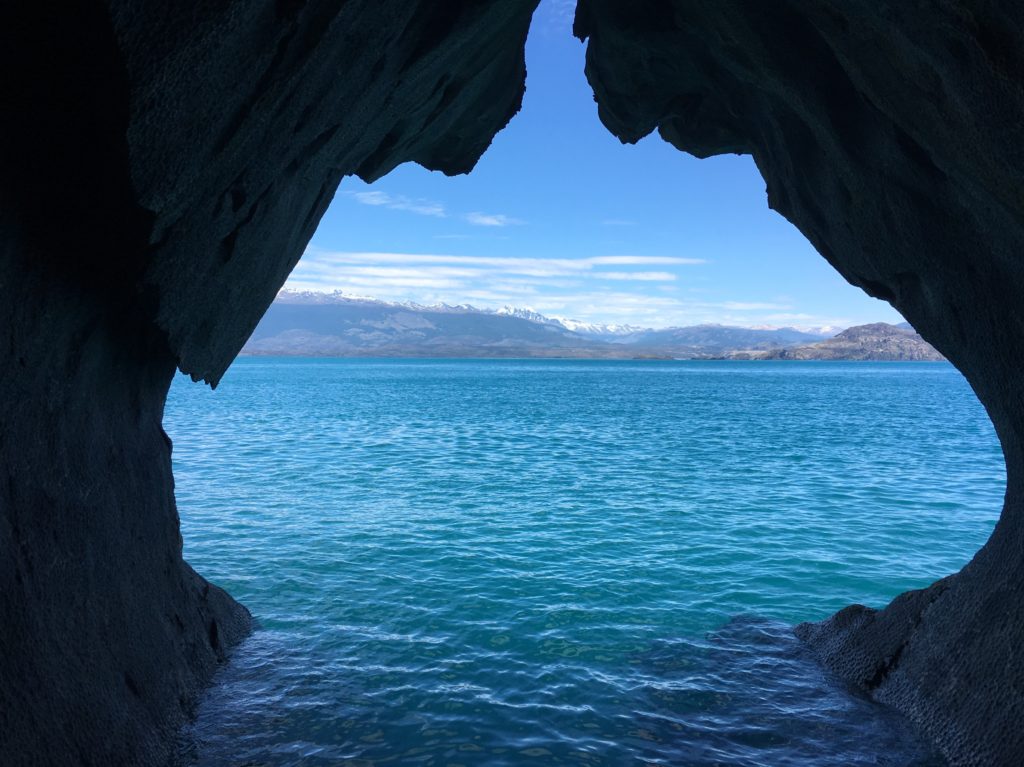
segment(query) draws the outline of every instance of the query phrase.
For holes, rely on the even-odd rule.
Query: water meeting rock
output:
[[[1020,764],[1024,757],[1024,656],[1017,639],[1024,633],[1024,381],[1019,372],[1024,348],[1024,4],[962,0],[909,3],[898,0],[653,0],[628,4],[607,0],[581,0],[577,13],[576,34],[588,39],[587,75],[595,91],[603,123],[625,142],[655,131],[678,148],[702,157],[729,152],[751,153],[766,181],[769,204],[796,225],[845,279],[895,306],[923,336],[964,373],[994,422],[1007,462],[1007,490],[1002,517],[990,541],[963,571],[922,591],[902,595],[881,611],[854,606],[819,624],[800,625],[798,632],[841,677],[910,716],[956,765]]]
[[[168,4],[111,2],[13,3],[0,10],[0,483],[0,765],[163,765],[172,757],[176,732],[219,663],[250,627],[248,612],[184,563],[171,471],[171,446],[161,427],[164,400],[175,368],[216,383],[299,257],[344,174],[375,178],[408,160],[451,173],[467,171],[521,104],[525,73],[523,48],[534,2],[233,1]]]
[[[172,752],[174,732],[218,664],[249,627],[247,611],[184,564],[161,408],[175,368],[216,384],[301,254],[343,175],[375,179],[407,160],[449,173],[467,172],[520,105],[525,71],[522,47],[536,0],[220,0],[185,5],[72,1],[53,11],[46,3],[12,3],[0,11],[0,539],[0,760],[5,764],[163,764]],[[838,673],[911,716],[956,764],[1010,764],[1024,754],[1024,658],[1018,648],[1024,625],[1024,381],[1018,373],[1024,354],[1024,5],[1006,0],[637,0],[584,0],[575,30],[589,41],[587,70],[606,126],[629,142],[657,129],[666,140],[693,154],[751,153],[768,183],[768,198],[850,282],[894,304],[933,345],[963,371],[993,419],[1007,458],[1008,486],[1003,517],[991,540],[962,572],[878,611],[855,607],[799,632]]]

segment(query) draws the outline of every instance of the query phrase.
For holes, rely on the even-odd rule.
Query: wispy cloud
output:
[[[542,0],[534,19],[539,22],[539,28],[543,31],[549,33],[564,33],[571,28],[575,14],[576,6],[576,0]]]
[[[610,218],[604,220],[601,222],[603,226],[614,227],[627,227],[636,226],[638,222],[628,219]]]
[[[702,259],[666,256],[599,256],[583,258],[554,258],[522,257],[373,252],[328,251],[310,247],[297,269],[317,267],[344,267],[348,265],[387,264],[420,265],[454,265],[482,267],[495,272],[509,273],[542,277],[579,274],[591,272],[597,274],[602,266],[640,266],[699,265],[705,263]]]
[[[685,275],[705,262],[698,258],[675,256],[607,255],[579,258],[490,256],[419,253],[330,251],[311,246],[285,285],[292,290],[334,291],[389,300],[411,300],[421,303],[471,304],[494,308],[507,304],[533,309],[552,316],[590,321],[627,323],[655,327],[712,322],[741,325],[845,326],[844,318],[820,317],[793,311],[789,304],[746,297],[715,300],[713,296],[689,292]]]
[[[487,213],[476,211],[461,215],[449,212],[445,205],[436,201],[391,194],[382,190],[373,189],[362,191],[349,191],[345,193],[357,203],[368,206],[408,212],[419,215],[440,218],[455,218],[477,227],[501,228],[522,225],[524,221],[503,213]],[[470,235],[456,234],[434,235],[439,238],[455,239],[467,237]]]
[[[587,259],[595,265],[698,265],[707,263],[705,259],[694,258],[655,256],[619,255],[615,256],[600,256]]]
[[[391,195],[381,190],[372,190],[370,191],[352,192],[348,193],[358,202],[366,205],[410,212],[420,215],[442,218],[448,217],[444,206],[440,203],[427,200],[409,198],[401,195]]]
[[[650,272],[600,272],[595,275],[603,279],[625,281],[656,282],[668,282],[676,280],[676,276],[668,272],[660,271],[652,271]]]
[[[675,265],[686,266],[698,263],[697,259],[657,256],[629,256],[624,262],[622,257],[558,258],[513,257],[375,252],[333,252],[310,248],[289,279],[289,287],[296,289],[374,291],[374,295],[389,297],[408,294],[405,289],[417,287],[449,288],[463,291],[456,302],[464,301],[485,286],[490,291],[497,284],[504,285],[510,300],[514,292],[531,296],[541,288],[548,291],[575,288],[585,292],[586,286],[605,281],[648,283],[675,281],[675,275],[668,271],[621,271],[604,267],[625,263],[632,265]]]
[[[465,220],[469,223],[475,226],[494,227],[504,227],[523,224],[523,221],[503,214],[488,214],[477,212],[472,212],[465,215]]]
[[[792,308],[790,305],[767,302],[753,302],[727,301],[717,305],[724,309],[736,311],[753,311],[776,310],[788,310]]]
[[[475,278],[483,276],[483,270],[447,266],[411,267],[349,266],[344,270],[345,274],[366,277],[374,277],[386,279],[401,278],[412,276],[430,277],[439,276],[447,278]],[[333,270],[328,267],[322,273],[330,274]]]

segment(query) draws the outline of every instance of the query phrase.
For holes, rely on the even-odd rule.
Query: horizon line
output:
[[[653,331],[700,327],[716,327],[752,330],[791,330],[811,334],[822,334],[865,325],[882,324],[897,327],[901,324],[911,325],[905,319],[902,324],[877,320],[847,324],[796,325],[792,324],[774,325],[763,323],[744,325],[721,322],[697,322],[687,325],[667,325],[659,326],[641,325],[630,322],[596,322],[541,312],[529,306],[515,306],[509,303],[496,308],[466,303],[451,304],[446,302],[423,303],[413,300],[391,300],[365,295],[347,293],[341,289],[329,290],[299,290],[285,286],[278,291],[272,303],[278,303],[282,297],[320,297],[353,303],[371,303],[404,308],[431,311],[461,311],[467,313],[492,314],[502,314],[530,320],[564,323],[568,322],[581,326],[613,328],[629,328],[636,331]],[[525,317],[524,314],[535,314],[537,318]]]

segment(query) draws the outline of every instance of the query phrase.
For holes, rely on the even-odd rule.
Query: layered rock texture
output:
[[[0,12],[0,672],[0,760],[2,764],[162,764],[171,755],[174,729],[250,619],[244,609],[191,571],[182,559],[168,443],[160,424],[164,397],[175,368],[215,384],[285,280],[344,174],[375,179],[406,160],[451,173],[467,171],[519,106],[524,78],[523,43],[536,0],[217,0],[183,5],[106,0],[72,0],[66,3],[8,3]],[[957,764],[1016,764],[1024,752],[1024,660],[1018,648],[1024,627],[1024,383],[1017,370],[1024,355],[1024,142],[1024,5],[1008,0],[584,0],[578,11],[576,32],[589,39],[588,70],[606,126],[626,141],[656,130],[680,149],[698,154],[751,152],[767,180],[769,203],[796,224],[847,280],[892,303],[968,377],[996,425],[1008,462],[1007,506],[993,538],[964,571],[876,612],[856,606],[799,631],[842,676],[910,715]]]
[[[163,765],[172,757],[175,731],[222,659],[249,628],[248,612],[184,563],[171,472],[171,446],[161,427],[164,398],[176,367],[214,384],[239,350],[300,255],[344,174],[373,179],[410,159],[450,173],[467,171],[520,105],[525,75],[523,48],[534,1],[219,1],[185,4],[74,1],[66,3],[7,3],[0,12],[0,510],[0,765]]]
[[[576,21],[576,34],[589,40],[587,71],[606,127],[627,142],[655,131],[680,149],[701,156],[732,152],[751,153],[766,181],[769,204],[795,224],[850,282],[893,304],[929,342],[964,372],[994,422],[1005,453],[1008,484],[1003,515],[991,539],[964,570],[923,591],[902,595],[882,611],[853,606],[821,624],[801,626],[798,632],[840,676],[909,715],[956,765],[1020,765],[1024,758],[1024,650],[1024,376],[1024,141],[1024,3],[978,0],[639,0],[580,0]]]

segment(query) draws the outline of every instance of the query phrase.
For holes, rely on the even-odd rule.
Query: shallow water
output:
[[[165,424],[171,435],[186,559],[252,609],[259,624],[205,698],[182,746],[187,761],[200,765],[837,765],[922,765],[938,763],[900,719],[845,689],[817,667],[790,631],[796,621],[820,619],[853,601],[879,607],[903,590],[922,586],[961,567],[991,533],[1005,486],[1002,458],[990,423],[962,377],[947,364],[328,360],[242,358],[215,393],[181,378],[172,387]]]

